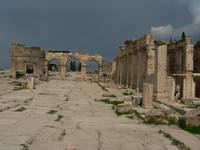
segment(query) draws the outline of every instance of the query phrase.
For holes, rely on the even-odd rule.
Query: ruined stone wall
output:
[[[196,73],[200,73],[200,45],[195,45],[194,52],[194,72]]]
[[[142,92],[145,97],[144,98],[148,99],[148,96],[146,96],[145,92],[150,95],[149,91],[153,91],[153,100],[163,100],[167,99],[170,100],[174,100],[174,95],[177,84],[181,85],[181,96],[184,98],[195,97],[195,87],[193,69],[193,53],[194,49],[191,38],[186,38],[177,42],[168,44],[168,42],[155,40],[153,36],[147,35],[142,38],[134,40],[130,40],[126,41],[119,51],[116,58],[116,73],[115,82],[120,85],[127,88],[132,88]]]
[[[195,85],[193,73],[193,61],[194,47],[191,38],[187,38],[168,44],[167,53],[167,69],[168,75],[174,78],[174,81],[172,79],[171,82],[172,82],[176,82],[171,84],[176,86],[174,87],[180,86],[180,90],[181,98],[185,98],[194,97],[195,95]],[[170,93],[168,90],[169,95],[171,95],[174,93]]]
[[[12,44],[11,59],[11,69],[12,75],[14,78],[19,74],[26,74],[27,65],[33,65],[33,75],[35,76],[39,76],[43,75],[44,66],[45,60],[45,53],[41,48],[35,47],[26,47],[25,45],[19,44]]]
[[[147,35],[142,38],[136,40],[132,40],[126,41],[122,47],[121,47],[116,59],[116,83],[117,83],[126,87],[137,89],[141,91],[142,91],[144,82],[152,84],[154,84],[155,66],[155,52],[156,46],[154,42],[154,38],[149,35]]]
[[[111,79],[112,67],[112,63],[111,63],[104,61],[103,60],[102,68],[102,72],[103,78],[105,78],[109,80]]]
[[[144,37],[139,39],[126,41],[122,47],[121,47],[116,59],[116,74],[115,81],[116,83],[128,88],[132,88],[143,93],[144,97],[145,100],[151,99],[166,98],[166,82],[167,74],[166,70],[167,58],[167,48],[166,43],[160,42],[155,40],[153,36],[149,35],[145,35]],[[144,103],[144,105],[146,104],[147,105],[151,104],[149,101],[148,103]],[[152,96],[150,95],[154,96],[152,98],[147,96]],[[164,65],[166,67],[161,67]]]
[[[195,46],[194,53],[194,73],[200,73],[200,45],[198,42]],[[193,80],[195,80],[196,89],[195,96],[199,98],[200,98],[200,78],[198,77],[197,77]]]

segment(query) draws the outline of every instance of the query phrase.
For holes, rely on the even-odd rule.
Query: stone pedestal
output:
[[[81,70],[81,78],[82,80],[86,80],[86,65],[82,65]]]
[[[167,95],[166,89],[167,85],[166,87],[167,81],[166,82],[167,78],[167,45],[161,45],[156,48],[156,62],[155,66],[156,64],[155,71],[156,69],[155,74],[156,75],[155,78],[156,82],[155,87],[155,95],[154,95],[157,100],[161,100],[166,99]]]
[[[27,77],[27,88],[30,89],[34,89],[34,77]]]
[[[66,66],[64,64],[60,66],[60,72],[61,80],[65,80],[66,78]]]
[[[188,73],[188,75],[187,73],[183,81],[183,96],[184,98],[188,98],[195,97],[195,82],[194,82],[192,73]]]
[[[101,80],[102,74],[102,67],[103,66],[99,65],[98,78],[98,80]]]
[[[145,83],[143,85],[143,99],[142,106],[145,108],[152,108],[153,106],[153,85]]]

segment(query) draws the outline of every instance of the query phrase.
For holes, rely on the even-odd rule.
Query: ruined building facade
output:
[[[157,41],[152,35],[146,35],[139,39],[126,41],[123,46],[121,46],[116,58],[116,71],[114,79],[116,83],[121,85],[124,87],[131,88],[143,93],[143,105],[147,107],[152,107],[152,100],[174,100],[176,88],[180,88],[180,97],[185,99],[193,97],[198,93],[199,89],[195,85],[195,79],[198,79],[199,75],[199,69],[197,73],[195,73],[193,68],[194,68],[193,62],[194,48],[191,38],[186,38],[181,40],[174,43],[170,43],[163,41]]]
[[[98,71],[99,77],[101,77],[102,71],[102,66],[103,60],[102,56],[98,55],[94,55],[78,53],[72,53],[68,51],[45,51],[40,48],[36,47],[28,47],[24,45],[20,44],[12,44],[11,61],[11,73],[13,78],[20,77],[18,76],[25,75],[30,75],[37,77],[48,79],[49,73],[49,65],[51,61],[56,60],[59,62],[58,70],[60,75],[60,79],[65,79],[67,71],[66,67],[69,61],[73,59],[74,59],[78,60],[81,64],[81,77],[82,79],[86,79],[86,66],[89,61],[95,61],[98,65]]]
[[[44,68],[45,64],[45,53],[41,48],[35,47],[26,47],[25,45],[19,44],[12,44],[11,53],[11,71],[12,77],[17,78],[15,77],[23,75],[27,73],[30,74],[31,72],[34,76],[38,76],[38,77],[43,75]]]

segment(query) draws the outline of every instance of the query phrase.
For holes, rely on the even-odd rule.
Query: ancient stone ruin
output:
[[[194,98],[199,96],[199,72],[199,46],[196,46],[194,51],[194,46],[191,39],[187,38],[177,41],[173,43],[169,43],[165,41],[160,41],[156,40],[152,35],[146,35],[139,39],[129,40],[125,42],[123,46],[121,46],[116,58],[116,71],[114,79],[115,83],[127,88],[131,88],[143,93],[144,101],[143,103],[144,107],[152,107],[153,100],[166,100],[173,101],[182,99],[187,101],[189,99]],[[193,70],[193,65],[194,64],[194,69]]]
[[[48,149],[56,150],[58,147],[63,150],[96,149],[102,149],[107,148],[112,150],[133,149],[157,149],[170,150],[174,149],[187,150],[199,150],[200,141],[199,139],[200,127],[200,44],[194,45],[191,38],[183,38],[177,42],[172,42],[157,40],[151,35],[145,35],[144,37],[137,39],[125,41],[113,62],[109,63],[104,60],[102,56],[79,53],[73,53],[69,51],[60,51],[50,50],[46,51],[37,47],[30,47],[20,44],[13,44],[11,56],[11,79],[9,71],[0,71],[0,111],[2,115],[0,117],[0,127],[1,131],[0,138],[0,148],[9,149],[39,149],[44,150]],[[88,71],[88,61],[95,61],[98,67],[92,71]],[[75,61],[78,60],[78,69]]]
[[[88,61],[95,61],[98,65],[98,72],[99,78],[101,77],[102,73],[102,68],[103,60],[102,56],[98,55],[94,55],[78,53],[72,53],[68,51],[55,51],[49,50],[51,51],[46,52],[40,48],[36,47],[26,47],[26,45],[18,44],[12,44],[11,65],[11,73],[13,78],[19,77],[28,74],[37,77],[48,79],[49,75],[49,62],[53,60],[57,60],[59,63],[58,70],[60,75],[60,79],[65,79],[66,77],[65,75],[67,71],[66,68],[67,63],[72,59],[76,59],[80,61],[81,65],[81,78],[84,79],[86,78],[86,65]]]

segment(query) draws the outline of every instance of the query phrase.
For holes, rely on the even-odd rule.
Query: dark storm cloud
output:
[[[68,49],[79,52],[98,53],[102,55],[108,60],[112,60],[116,54],[118,48],[125,40],[137,37],[150,32],[150,28],[153,26],[159,26],[167,24],[170,24],[177,27],[191,23],[193,19],[188,9],[188,3],[182,3],[178,0],[173,1],[165,0],[155,0],[151,1],[143,0],[19,0],[15,1],[11,0],[0,0],[0,68],[9,66],[10,46],[12,42],[17,42],[26,44],[32,46],[39,46],[45,49],[62,49],[60,50]]]

